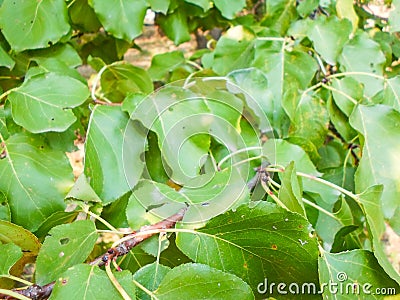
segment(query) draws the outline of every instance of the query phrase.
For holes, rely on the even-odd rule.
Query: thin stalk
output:
[[[31,300],[31,298],[29,298],[18,293],[13,291],[4,289],[0,289],[0,294],[7,295],[17,299],[26,300]]]
[[[158,300],[158,299],[154,293],[153,292],[149,290],[144,286],[134,279],[132,279],[133,283],[142,290],[148,295],[152,298],[150,299]]]
[[[382,76],[371,73],[365,72],[360,72],[355,71],[351,72],[345,72],[332,74],[326,77],[329,79],[341,77],[345,76],[358,75],[373,77],[378,79],[385,80],[386,82],[386,78]]]
[[[269,188],[263,180],[261,180],[261,185],[267,193],[278,205],[287,210],[289,210],[286,205],[282,202],[280,200]]]
[[[24,279],[11,275],[1,275],[0,277],[5,278],[7,278],[21,283],[27,286],[32,286],[30,285],[34,284]]]
[[[262,147],[258,146],[253,146],[255,147],[249,147],[240,149],[231,153],[230,153],[221,160],[217,165],[218,169],[220,169],[222,164],[229,159],[237,154],[238,154],[249,151],[256,150],[262,150]]]
[[[95,214],[88,210],[83,211],[88,214],[92,217],[94,218],[105,225],[107,227],[110,229],[115,233],[119,233],[119,231],[113,226],[108,222],[99,216]]]
[[[198,64],[197,63],[190,60],[186,60],[186,63],[194,67],[200,71],[204,70],[203,69],[203,67],[202,67]]]
[[[106,264],[105,267],[106,272],[110,280],[114,286],[120,294],[124,300],[132,300],[131,298],[120,284],[115,277],[111,270],[110,264]]]
[[[333,87],[322,83],[321,85],[326,89],[330,90],[331,91],[336,92],[340,94],[349,100],[355,105],[359,104],[357,103],[359,102],[347,94],[342,91],[337,89]]]

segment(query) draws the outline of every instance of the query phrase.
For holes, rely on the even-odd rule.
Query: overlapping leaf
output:
[[[0,172],[2,180],[0,180],[0,189],[7,197],[10,206],[12,219],[15,224],[19,224],[30,230],[35,230],[48,217],[53,213],[57,211],[64,210],[65,206],[63,199],[68,190],[73,184],[72,170],[64,153],[56,151],[49,150],[47,146],[42,139],[33,137],[22,133],[14,135],[7,140],[3,141],[5,145],[6,157],[0,161]]]
[[[91,117],[87,136],[85,158],[85,174],[94,190],[104,203],[109,203],[118,199],[136,185],[142,173],[144,167],[144,163],[141,159],[141,154],[146,150],[146,137],[138,125],[131,121],[126,113],[122,112],[120,107],[104,106],[96,106],[93,111]]]
[[[270,203],[258,202],[250,207],[246,205],[240,206],[235,212],[231,211],[210,220],[205,227],[198,229],[195,234],[187,233],[178,233],[177,246],[195,262],[207,264],[212,267],[238,276],[248,283],[256,294],[258,284],[264,282],[265,278],[272,282],[312,282],[317,283],[317,248],[316,239],[310,236],[307,221],[298,214],[291,213]]]
[[[42,74],[32,77],[17,89],[10,93],[9,98],[11,104],[13,119],[19,125],[34,133],[52,131],[61,132],[65,130],[77,120],[71,109],[83,103],[89,95],[88,87],[78,80],[71,77],[54,73]]]

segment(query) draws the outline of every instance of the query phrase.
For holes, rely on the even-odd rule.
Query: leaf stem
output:
[[[285,204],[270,190],[266,183],[262,180],[260,180],[261,184],[261,185],[270,197],[280,206],[285,209],[289,211],[289,210]]]
[[[221,160],[218,164],[217,167],[220,171],[221,168],[221,165],[229,159],[237,154],[238,154],[249,151],[256,150],[262,150],[262,147],[258,146],[253,146],[255,147],[249,147],[240,149],[230,153],[222,159]]]
[[[195,62],[190,60],[186,60],[186,63],[194,67],[200,71],[204,70],[203,69],[203,67],[202,67],[198,64]]]
[[[9,90],[8,90],[2,94],[0,96],[0,103],[1,101],[1,100],[7,96],[12,92],[18,89],[19,88],[14,88]]]
[[[16,292],[9,290],[4,289],[0,289],[0,294],[5,295],[7,295],[17,299],[26,300],[31,300],[31,298],[29,298]]]
[[[10,279],[21,283],[28,286],[32,286],[30,285],[34,284],[22,278],[17,277],[12,275],[2,275],[1,274],[0,279],[1,277]]]
[[[337,78],[339,77],[355,75],[369,76],[372,77],[386,81],[386,78],[382,76],[378,75],[372,73],[355,71],[350,71],[352,72],[345,72],[332,74],[328,76],[327,75],[327,79]]]
[[[110,280],[114,286],[120,294],[124,300],[132,300],[131,298],[117,280],[111,270],[110,264],[106,264],[105,269],[108,276]]]
[[[358,103],[358,101],[342,91],[335,88],[326,84],[322,83],[321,85],[326,89],[330,90],[331,91],[336,92],[340,94],[349,100],[355,105],[359,104]]]
[[[99,216],[87,209],[84,209],[85,214],[86,213],[95,219],[102,223],[107,227],[113,231],[111,232],[118,233],[120,232],[113,226],[108,222]]]
[[[142,290],[153,299],[158,300],[158,299],[155,294],[140,283],[134,279],[132,278],[133,283]]]

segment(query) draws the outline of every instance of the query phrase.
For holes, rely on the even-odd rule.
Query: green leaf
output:
[[[158,287],[165,276],[171,269],[167,267],[156,262],[154,262],[143,267],[136,272],[133,276],[134,279],[151,291],[155,291]],[[138,290],[137,296],[139,299],[146,300],[148,299],[151,300],[151,297],[141,290]],[[178,297],[181,297],[180,293]]]
[[[57,42],[69,32],[70,28],[65,1],[61,0],[48,1],[50,0],[38,1],[10,0],[5,0],[1,6],[0,11],[0,26],[5,37],[13,50],[20,52],[27,49],[45,48]]]
[[[145,0],[138,0],[134,1],[124,0],[119,1],[115,0],[104,1],[100,0],[89,0],[89,3],[93,8],[96,14],[106,31],[107,31],[117,38],[125,40],[129,42],[141,34],[142,32],[143,21],[145,16],[148,5]]]
[[[121,296],[110,280],[106,272],[100,269],[96,266],[92,266],[85,264],[80,264],[72,267],[65,271],[57,281],[52,291],[50,299],[64,300],[71,299],[100,300],[121,299]],[[131,298],[136,299],[135,291],[136,287],[132,281],[132,274],[128,271],[123,271],[114,273],[116,279]]]
[[[74,27],[78,27],[78,28],[88,32],[96,32],[102,26],[96,15],[92,7],[88,4],[88,0],[76,0],[71,2],[68,7],[69,16]]]
[[[234,1],[226,0],[215,0],[213,1],[217,9],[221,12],[222,16],[228,19],[233,19],[237,13],[243,9],[246,5],[246,0],[238,0]]]
[[[318,0],[303,0],[301,1],[300,1],[296,8],[299,15],[303,17],[303,18],[309,15],[318,8],[319,2]]]
[[[3,66],[9,68],[7,69],[11,69],[15,66],[15,62],[3,48],[3,47],[0,46],[0,66]]]
[[[386,83],[383,91],[374,97],[373,102],[387,105],[397,110],[398,111],[400,111],[400,76],[397,76],[386,80]]]
[[[284,36],[287,30],[292,22],[297,19],[296,2],[295,0],[266,0],[266,14],[262,23],[263,26],[266,26],[280,33],[281,36]]]
[[[40,65],[44,64],[45,61],[49,59],[55,59],[62,62],[67,66],[73,68],[81,65],[82,61],[76,49],[69,44],[58,44],[49,48],[31,51],[29,52],[33,60],[35,61]]]
[[[68,189],[72,186],[73,182],[72,170],[68,160],[63,152],[55,151],[48,149],[47,145],[39,138],[23,134],[15,134],[6,141],[2,140],[4,144],[7,155],[4,159],[0,160],[0,172],[5,177],[0,182],[0,190],[6,194],[11,210],[12,219],[14,223],[19,224],[30,230],[36,230],[41,223],[48,217],[55,212],[64,210],[65,206],[63,199]]]
[[[66,271],[70,267],[82,262],[86,259],[92,250],[98,237],[94,223],[89,220],[82,220],[69,224],[61,225],[54,227],[50,230],[49,235],[45,240],[37,258],[36,265],[36,283],[42,285],[58,279],[62,272]]]
[[[350,116],[350,115],[354,108],[354,103],[347,97],[350,97],[360,103],[363,99],[363,85],[351,77],[346,77],[342,79],[332,79],[332,87],[336,90],[332,90],[332,95],[335,103],[346,116]]]
[[[384,188],[382,196],[382,207],[385,218],[389,219],[395,217],[399,217],[393,215],[399,203],[398,196],[400,192],[400,174],[398,167],[400,163],[398,154],[400,150],[400,113],[393,109],[382,105],[370,106],[358,105],[350,117],[350,124],[359,132],[364,136],[362,156],[357,170],[355,176],[355,186],[357,194],[362,192],[372,185],[383,184]]]
[[[0,244],[0,277],[4,275],[9,275],[10,270],[13,265],[21,258],[23,254],[21,248],[16,245],[13,243],[10,243],[6,244]]]
[[[306,216],[302,199],[302,184],[301,179],[297,177],[296,172],[295,165],[293,161],[285,168],[285,172],[281,175],[281,187],[279,191],[278,197],[287,208],[292,212],[296,212],[305,217]]]
[[[185,42],[189,41],[191,38],[189,30],[189,26],[187,17],[186,12],[182,9],[178,9],[173,12],[165,16],[163,15],[159,15],[157,22],[169,39],[173,41],[175,45],[178,45]]]
[[[342,136],[345,141],[350,142],[357,134],[357,133],[350,125],[348,121],[348,116],[345,115],[337,106],[332,99],[332,97],[329,97],[327,104],[329,115],[330,120],[339,134]]]
[[[149,67],[148,72],[153,81],[167,81],[171,73],[185,63],[185,59],[182,51],[175,51],[171,52],[160,54],[153,56],[150,68]]]
[[[384,199],[382,191],[383,185],[376,185],[367,189],[363,193],[359,195],[359,199],[362,206],[363,211],[366,217],[367,225],[368,230],[371,238],[372,246],[374,254],[380,265],[390,277],[400,283],[400,277],[399,273],[395,270],[393,266],[389,261],[383,245],[381,242],[381,240],[386,229],[384,219],[384,215],[382,211],[382,203]]]
[[[211,7],[211,4],[212,2],[208,0],[185,0],[185,2],[190,3],[194,5],[196,5],[202,8],[204,12],[208,11]],[[234,4],[236,5],[236,1]],[[218,9],[218,6],[217,7]]]
[[[318,97],[303,94],[298,102],[297,102],[292,116],[289,114],[292,118],[292,123],[289,129],[289,139],[295,143],[300,145],[313,157],[317,156],[317,149],[323,145],[327,134],[328,129],[329,119],[325,103]],[[286,98],[284,102],[285,108],[287,107]],[[304,142],[310,146],[304,147]]]
[[[227,273],[202,264],[184,264],[173,269],[167,273],[161,282],[159,288],[154,292],[159,300],[174,299],[178,296],[183,299],[231,299],[235,298],[240,299],[254,299],[254,296],[249,286],[239,278],[232,274]]]
[[[354,250],[352,251],[333,254],[325,252],[319,260],[320,282],[325,285],[323,291],[323,297],[327,299],[381,299],[378,289],[388,291],[391,289],[399,290],[399,285],[388,276],[380,266],[371,252],[364,250]]]
[[[15,122],[19,125],[34,133],[50,131],[62,132],[75,122],[76,118],[71,109],[83,103],[89,95],[88,87],[76,79],[66,76],[49,72],[48,74],[42,74],[32,77],[26,81],[18,88],[9,94],[8,98],[11,103],[12,115]],[[25,113],[27,109],[31,112],[29,114]]]
[[[107,67],[101,78],[101,87],[105,97],[114,102],[122,102],[129,93],[137,93],[141,92],[147,94],[153,92],[153,85],[150,77],[146,71],[140,68],[124,62],[117,62]]]
[[[390,11],[388,20],[389,22],[389,29],[391,33],[400,31],[400,0],[393,0],[391,5],[395,8],[394,9]]]
[[[336,253],[351,250],[357,249],[361,248],[361,247],[360,243],[356,243],[352,237],[352,234],[353,236],[355,230],[359,229],[359,226],[355,225],[349,225],[341,228],[335,235],[334,241],[331,248],[331,253]]]
[[[353,1],[351,0],[339,0],[337,1],[336,2],[336,10],[337,14],[340,19],[346,19],[351,21],[352,25],[353,33],[357,30],[358,26],[359,18],[354,8]]]
[[[237,208],[235,212],[231,211],[210,220],[205,227],[198,229],[194,234],[188,233],[178,233],[177,244],[181,251],[195,262],[207,264],[211,267],[234,274],[248,283],[254,292],[257,292],[257,286],[267,278],[272,282],[312,282],[317,283],[317,258],[318,254],[316,238],[310,237],[309,226],[306,220],[296,213],[292,213],[267,202],[258,202],[250,207],[244,205]]]
[[[369,38],[367,34],[364,31],[363,33],[359,33],[345,45],[341,54],[340,55],[338,60],[341,65],[341,70],[345,72],[362,72],[366,74],[358,75],[349,75],[364,85],[365,95],[369,97],[374,95],[383,88],[383,78],[375,77],[374,76],[383,76],[383,67],[386,59],[378,43]]]
[[[148,0],[148,2],[150,5],[150,7],[153,11],[162,13],[163,14],[167,14],[169,6],[171,1],[169,0]]]
[[[67,223],[71,223],[75,220],[79,213],[79,212],[76,211],[70,212],[59,211],[54,213],[46,219],[34,233],[41,241],[43,240],[51,229],[56,226]]]
[[[82,201],[86,204],[88,204],[97,202],[101,202],[101,199],[99,197],[90,185],[84,173],[79,176],[75,182],[74,186],[72,188],[66,196],[65,199],[74,201],[75,200]]]
[[[314,26],[309,31],[308,37],[312,40],[316,51],[317,51],[328,64],[335,65],[338,57],[342,50],[344,45],[349,39],[349,37],[352,31],[351,24],[348,20],[339,20],[334,16],[328,18],[322,17],[318,18],[314,23]]]
[[[159,147],[167,165],[171,168],[172,173],[167,171],[171,179],[177,183],[181,184],[198,175],[207,155],[210,143],[210,137],[208,134],[213,117],[209,114],[209,111],[203,99],[188,89],[170,85],[164,87],[143,100],[131,116],[132,120],[138,120],[147,128],[157,134]],[[197,127],[192,125],[197,123]]]
[[[242,26],[236,26],[229,29],[218,41],[214,53],[214,57],[212,65],[212,70],[219,75],[224,75],[231,71],[248,67],[254,57],[255,50],[254,48],[255,42],[254,38],[255,38],[254,34]]]
[[[141,176],[144,167],[144,163],[141,159],[141,154],[145,151],[146,143],[146,137],[138,125],[131,121],[126,113],[122,112],[120,107],[110,106],[96,106],[93,111],[89,123],[86,143],[85,162],[85,167],[84,172],[90,184],[103,203],[107,204],[116,200],[135,186]]]

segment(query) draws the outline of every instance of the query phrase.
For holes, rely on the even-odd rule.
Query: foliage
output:
[[[123,299],[232,298],[339,298],[366,297],[381,298],[383,294],[400,293],[400,277],[386,257],[381,241],[387,222],[400,235],[400,171],[400,79],[399,0],[394,0],[388,20],[371,14],[362,2],[343,0],[322,1],[306,0],[226,1],[159,0],[137,1],[70,0],[38,1],[2,0],[0,8],[0,86],[2,90],[0,112],[0,294],[21,298],[21,290],[12,290],[15,281],[29,285],[21,276],[27,262],[35,265],[35,284],[51,286],[51,299]],[[141,32],[147,8],[157,13],[156,23],[176,45],[190,40],[192,34],[218,27],[225,31],[220,40],[210,40],[208,49],[202,49],[189,57],[178,51],[155,55],[149,69],[145,70],[121,60]],[[108,261],[104,268],[88,263],[110,246],[104,231],[118,238],[113,247],[124,241],[118,228],[140,229],[172,216],[187,206],[187,212],[175,228],[159,228],[147,239],[115,262],[124,270],[120,272],[113,271]],[[76,137],[85,137],[85,172],[74,181],[72,169],[64,152],[72,151]],[[88,63],[97,73],[88,79],[81,76],[76,68]],[[336,291],[331,286],[346,288],[351,295]],[[103,242],[95,244],[101,233]],[[163,87],[154,91],[153,84]]]

